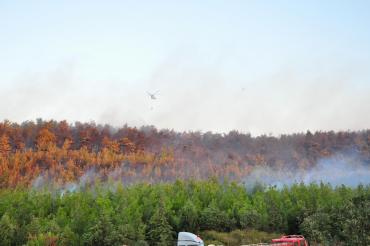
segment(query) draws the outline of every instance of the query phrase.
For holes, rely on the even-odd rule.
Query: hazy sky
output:
[[[0,1],[0,118],[20,122],[38,118],[75,121],[93,121],[121,126],[125,123],[136,126],[148,125],[179,130],[194,130],[224,132],[234,129],[255,135],[265,133],[277,134],[313,130],[354,130],[370,128],[370,1],[209,1],[30,1]],[[158,99],[152,101],[146,93],[159,90]]]

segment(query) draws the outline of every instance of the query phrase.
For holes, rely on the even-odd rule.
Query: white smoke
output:
[[[260,184],[270,186],[276,186],[277,188],[281,188],[286,185],[290,186],[295,183],[302,183],[306,184],[315,183],[329,183],[334,186],[344,185],[353,187],[361,184],[366,185],[370,184],[370,166],[363,159],[360,155],[351,153],[353,154],[337,154],[327,158],[323,158],[317,161],[316,165],[308,170],[300,170],[296,168],[288,167],[279,170],[275,168],[266,166],[255,168],[248,176],[244,178],[244,182],[248,188],[256,184]]]
[[[370,185],[370,166],[368,160],[364,157],[355,153],[339,153],[329,157],[319,159],[313,167],[305,170],[299,169],[291,165],[287,165],[279,169],[275,167],[263,166],[255,167],[249,175],[242,180],[248,189],[252,189],[256,184],[260,184],[264,186],[273,186],[280,188],[298,183],[310,184],[311,183],[328,183],[334,186],[344,185],[354,187],[360,184],[366,185]],[[160,181],[151,179],[150,175],[148,176],[138,174],[134,176],[130,175],[129,163],[125,163],[104,175],[98,172],[94,169],[88,169],[77,181],[59,185],[54,184],[55,179],[45,174],[40,175],[32,182],[32,188],[36,190],[49,189],[56,191],[61,197],[69,193],[80,192],[89,189],[95,189],[98,182],[100,189],[115,191],[119,184],[124,185],[128,185],[143,182],[171,182],[175,180],[160,179]]]
[[[44,175],[40,175],[35,179],[33,181],[31,187],[34,189],[38,190],[44,187],[47,182],[46,183],[46,179]]]
[[[60,187],[60,195],[61,197],[68,193],[72,193],[78,191],[80,191],[88,187],[90,187],[94,185],[95,183],[101,179],[101,176],[97,173],[96,173],[95,169],[89,169],[79,178],[78,182],[74,182],[65,184],[64,186]]]
[[[101,181],[101,175],[92,168],[87,170],[76,182],[71,182],[60,185],[55,183],[55,177],[48,176],[48,173],[43,173],[39,175],[36,179],[34,179],[31,186],[33,190],[52,190],[60,194],[61,197],[69,193],[74,193],[72,192],[81,191],[93,187],[96,183]]]

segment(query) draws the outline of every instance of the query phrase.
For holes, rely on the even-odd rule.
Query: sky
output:
[[[0,4],[0,118],[20,122],[39,118],[60,120],[105,123],[120,127],[125,124],[132,126],[152,125],[179,131],[210,131],[224,133],[234,130],[254,135],[267,134],[279,135],[296,132],[336,130],[354,130],[369,129],[370,122],[370,1],[216,1],[92,1],[35,1],[2,0]],[[146,92],[157,92],[155,101]]]

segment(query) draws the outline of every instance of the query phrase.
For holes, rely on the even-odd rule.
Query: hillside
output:
[[[0,187],[8,187],[37,185],[46,181],[57,184],[63,184],[93,177],[102,180],[117,180],[124,183],[141,182],[173,181],[177,179],[205,179],[211,177],[227,178],[232,180],[243,181],[252,171],[259,167],[267,167],[273,170],[284,170],[307,171],[316,166],[321,159],[334,156],[339,160],[347,155],[356,155],[357,160],[366,166],[370,165],[370,130],[356,131],[300,133],[276,137],[264,135],[255,137],[235,131],[226,134],[193,132],[177,132],[165,129],[159,130],[152,126],[144,126],[140,128],[126,126],[115,128],[108,125],[98,125],[94,123],[69,123],[65,121],[44,121],[39,119],[35,122],[29,121],[20,124],[7,121],[0,123]]]

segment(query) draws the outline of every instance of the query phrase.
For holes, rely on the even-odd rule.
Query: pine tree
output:
[[[51,145],[55,145],[56,139],[56,138],[53,132],[52,132],[46,128],[42,128],[44,129],[41,129],[36,140],[36,144],[38,149],[41,150],[48,150]]]
[[[158,208],[157,208],[155,212],[152,216],[149,222],[149,226],[148,237],[150,245],[163,246],[165,246],[172,245],[173,241],[173,235],[174,233],[172,228],[167,219],[164,206],[163,201],[161,201]]]
[[[6,213],[1,217],[0,222],[0,228],[1,234],[0,241],[0,245],[12,245],[15,241],[15,239],[17,228],[16,222]]]
[[[0,154],[4,155],[5,156],[9,153],[10,153],[12,148],[11,147],[10,143],[9,142],[9,137],[5,134],[3,134],[0,139]]]
[[[96,224],[89,228],[88,232],[83,235],[83,239],[87,245],[99,245],[103,246],[116,245],[120,244],[120,236],[118,235],[113,223],[112,224],[111,217],[104,213],[99,217],[99,218],[96,223]]]

